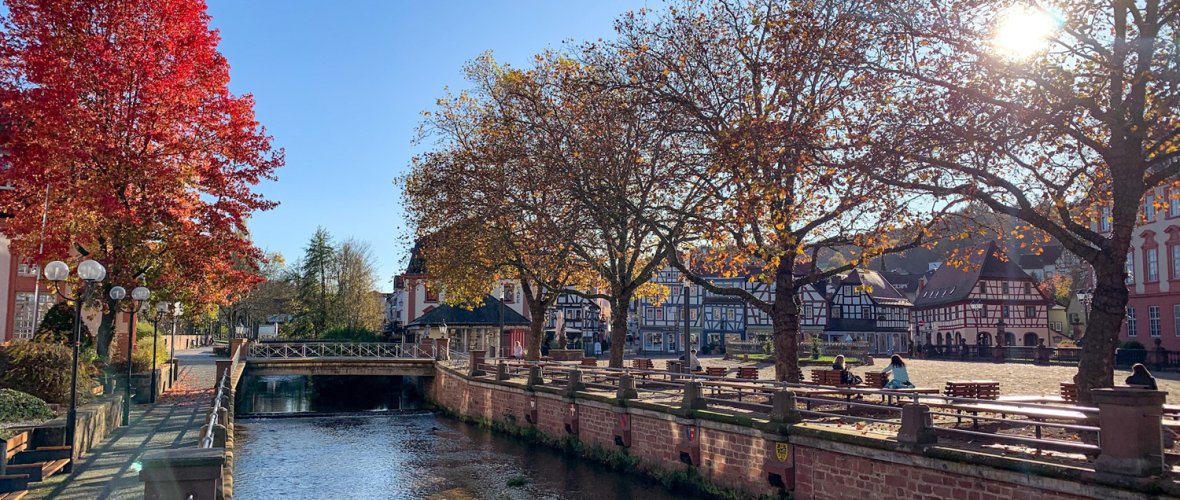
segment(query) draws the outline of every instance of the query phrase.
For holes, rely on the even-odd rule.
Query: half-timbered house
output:
[[[867,342],[870,353],[882,354],[908,350],[909,316],[912,303],[878,272],[857,268],[834,284],[829,303],[828,320],[824,335],[829,342]]]
[[[1048,312],[1051,302],[1037,287],[1034,279],[1025,272],[992,241],[960,252],[950,259],[934,273],[915,301],[914,310],[922,343],[954,348],[961,345],[987,347],[998,345],[1035,346],[1043,339],[1048,346],[1051,341],[1048,323]]]

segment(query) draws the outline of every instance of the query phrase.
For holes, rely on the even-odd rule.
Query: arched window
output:
[[[944,343],[944,339],[943,335],[941,332],[937,333],[937,344],[939,345],[943,345]]]
[[[992,343],[992,337],[990,333],[986,332],[980,332],[977,336],[977,344],[983,346],[990,346]]]
[[[1004,345],[1009,346],[1014,346],[1016,341],[1015,333],[1010,332],[1006,332],[1004,336]]]
[[[1023,341],[1023,345],[1029,347],[1034,347],[1038,344],[1039,336],[1033,332],[1029,332],[1024,334]]]

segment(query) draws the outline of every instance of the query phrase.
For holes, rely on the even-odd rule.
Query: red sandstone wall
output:
[[[1084,498],[999,482],[953,474],[947,472],[890,463],[813,448],[795,447],[797,481],[795,495],[797,499],[872,498],[956,499],[972,500],[1009,499],[1073,499]]]
[[[796,465],[794,497],[799,499],[882,498],[962,499],[973,500],[1008,499],[1065,499],[1082,498],[1014,484],[965,476],[945,471],[897,464],[862,456],[849,455],[822,449],[792,445]],[[762,465],[771,448],[765,439],[741,432],[699,427],[701,473],[719,485],[744,490],[756,495],[775,492],[762,475]],[[461,415],[525,427],[530,426],[523,417],[528,407],[528,393],[518,389],[470,384],[463,378],[440,369],[429,389],[429,395],[436,402]],[[680,462],[677,447],[681,440],[684,426],[678,419],[636,414],[632,409],[632,445],[627,452],[640,459],[644,467],[656,467],[668,470],[681,470],[687,466]],[[579,406],[579,440],[588,445],[614,450],[613,430],[617,412],[580,401]],[[568,403],[556,395],[541,394],[537,396],[539,422],[536,428],[553,438],[565,438],[563,419]]]

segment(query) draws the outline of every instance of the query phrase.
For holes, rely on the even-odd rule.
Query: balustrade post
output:
[[[1117,474],[1138,477],[1146,477],[1162,473],[1165,468],[1161,435],[1163,431],[1161,419],[1167,392],[1125,387],[1095,389],[1091,391],[1092,400],[1099,410],[1099,427],[1100,453],[1094,464],[1095,470]]]
[[[638,394],[634,377],[629,374],[624,374],[619,377],[616,398],[620,400],[636,399],[638,398]]]
[[[937,443],[937,438],[933,426],[932,415],[928,406],[914,403],[902,405],[901,414],[901,425],[897,438],[898,442],[907,445],[914,446]]]
[[[707,408],[707,404],[702,395],[702,387],[700,383],[696,381],[689,381],[684,384],[683,392],[682,409],[689,410],[703,409]]]
[[[144,484],[144,499],[149,500],[188,498],[195,500],[214,500],[221,497],[222,489],[222,470],[225,460],[225,453],[223,448],[204,449],[188,448],[180,449],[154,450],[145,453],[140,459],[141,469],[138,477]]]

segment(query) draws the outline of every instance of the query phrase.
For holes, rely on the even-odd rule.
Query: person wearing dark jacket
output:
[[[1152,390],[1158,390],[1156,380],[1142,363],[1136,363],[1132,368],[1132,375],[1125,380],[1126,385],[1146,388]]]
[[[832,368],[832,369],[840,371],[841,382],[842,384],[853,385],[859,384],[863,381],[861,378],[855,375],[849,370],[846,368],[845,359],[843,355],[836,355]]]

